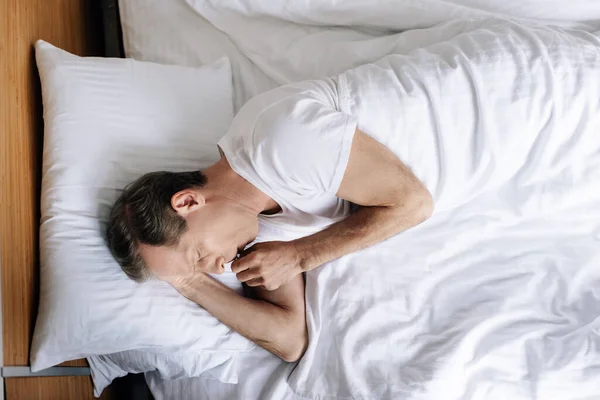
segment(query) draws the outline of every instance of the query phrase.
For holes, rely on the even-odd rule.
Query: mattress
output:
[[[600,317],[600,208],[600,190],[560,192],[567,181],[559,177],[528,196],[515,197],[510,186],[447,212],[437,213],[427,223],[364,251],[341,258],[307,274],[306,300],[310,343],[305,357],[298,364],[286,364],[260,348],[239,357],[240,379],[237,386],[203,378],[164,380],[152,372],[145,375],[155,399],[363,399],[600,399]],[[357,65],[372,62],[391,52],[407,53],[444,40],[450,29],[468,31],[471,21],[497,14],[593,31],[600,26],[600,4],[592,1],[571,1],[568,12],[534,1],[496,1],[471,0],[407,2],[401,6],[382,0],[374,8],[371,1],[346,2],[320,1],[268,3],[245,0],[224,4],[208,1],[119,0],[126,56],[142,60],[185,65],[201,65],[225,56],[232,61],[236,109],[254,95],[288,82],[336,74]],[[465,23],[447,23],[450,18],[462,18]]]

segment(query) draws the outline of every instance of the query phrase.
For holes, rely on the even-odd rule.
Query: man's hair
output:
[[[175,173],[162,171],[148,173],[126,187],[112,208],[107,229],[107,244],[114,257],[128,277],[138,282],[146,280],[150,275],[146,265],[139,252],[139,244],[143,244],[155,246],[176,245],[187,228],[187,222],[171,207],[171,199],[174,194],[182,190],[204,186],[207,180],[206,176],[199,171]]]

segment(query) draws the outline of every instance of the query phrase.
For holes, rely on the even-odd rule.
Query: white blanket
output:
[[[588,179],[581,174],[589,174],[597,162],[600,149],[600,36],[581,31],[570,31],[539,26],[528,27],[504,20],[484,19],[476,21],[448,23],[434,30],[437,35],[444,31],[445,40],[404,54],[391,54],[373,63],[357,67],[339,75],[338,80],[347,97],[342,103],[343,111],[358,117],[359,128],[392,149],[428,187],[434,198],[437,211],[448,211],[482,194],[509,184],[515,187],[514,197],[532,185],[544,183],[560,172],[573,180]],[[578,182],[569,185],[572,191],[580,187]]]
[[[397,111],[397,119],[410,120],[416,131],[461,133],[461,126],[470,139],[447,142],[451,149],[436,148],[436,171],[459,170],[461,178],[450,182],[452,189],[462,182],[470,188],[466,196],[444,196],[439,176],[427,182],[443,205],[427,223],[364,251],[337,260],[307,274],[306,302],[310,341],[308,351],[296,368],[281,366],[272,356],[259,356],[270,372],[259,377],[251,367],[241,376],[238,389],[216,384],[205,387],[207,396],[217,398],[277,398],[462,399],[587,399],[600,397],[600,333],[600,165],[598,40],[592,35],[577,33],[578,40],[591,43],[570,54],[567,50],[570,37],[557,32],[554,43],[549,32],[544,39],[517,30],[497,33],[498,20],[468,19],[431,28],[398,33],[402,29],[431,25],[452,16],[480,16],[473,8],[445,7],[442,1],[430,13],[410,12],[410,7],[393,8],[397,2],[335,2],[286,2],[282,3],[238,1],[217,6],[208,1],[190,1],[202,16],[226,34],[266,77],[264,86],[241,80],[239,95],[250,96],[277,84],[335,74],[362,64],[375,62],[389,54],[409,55],[397,58],[402,66],[395,77],[411,76],[414,95],[428,97],[431,115],[424,115],[421,109]],[[450,88],[436,88],[436,69],[427,63],[432,54],[451,54],[455,50],[484,52],[490,46],[500,50],[497,65],[491,57],[485,65],[456,60],[460,73]],[[598,4],[571,2],[569,10],[536,18],[595,23],[599,16]],[[413,151],[416,147],[403,147],[403,154],[425,181],[430,162],[421,163]],[[540,54],[553,62],[554,70],[543,68],[531,73]],[[508,92],[491,90],[499,77],[507,80]],[[422,11],[423,2],[405,2]],[[289,392],[279,384],[286,376]],[[477,87],[486,87],[485,93],[473,93]],[[497,109],[519,112],[499,115]],[[520,49],[527,49],[518,57],[510,57]],[[580,61],[588,68],[572,68]],[[493,40],[479,49],[486,37]],[[476,0],[462,3],[485,4]]]
[[[558,25],[581,28],[591,31],[600,30],[600,2],[593,0],[570,0],[566,8],[564,0],[357,0],[350,1],[312,0],[259,1],[253,0],[240,0],[225,2],[210,0],[186,0],[201,16],[225,34],[247,59],[243,60],[227,48],[227,54],[233,54],[234,63],[242,66],[236,72],[240,93],[245,100],[276,85],[337,74],[353,67],[378,60],[388,54],[405,54],[415,49],[439,42],[456,33],[442,28],[423,32],[420,28],[429,28],[459,18],[467,22],[461,30],[466,31],[470,29],[468,21],[498,14],[517,17],[521,20],[549,21]],[[203,37],[196,37],[198,49],[184,49],[192,53],[211,53],[212,43],[202,44]],[[210,51],[200,50],[200,46],[207,46]],[[252,68],[247,65],[247,60],[251,60]],[[205,56],[203,62],[208,62]]]
[[[394,54],[341,75],[347,83],[349,108],[359,117],[359,127],[391,147],[429,187],[436,201],[437,214],[427,223],[381,245],[307,273],[307,304],[311,345],[289,381],[296,393],[315,396],[394,398],[423,396],[427,398],[516,398],[534,394],[544,398],[578,386],[578,395],[600,395],[600,386],[584,377],[600,365],[600,358],[588,353],[598,340],[598,290],[588,284],[599,275],[593,262],[600,253],[598,238],[600,220],[589,216],[600,209],[600,40],[593,34],[539,27],[526,29],[509,22],[488,20],[468,22],[472,31],[451,36],[466,25],[460,22],[441,27],[451,39],[402,55]],[[328,366],[326,375],[313,366]],[[576,287],[581,279],[587,287]]]

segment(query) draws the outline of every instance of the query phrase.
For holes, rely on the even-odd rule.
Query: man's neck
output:
[[[257,215],[261,213],[269,214],[278,213],[281,209],[276,202],[249,182],[235,172],[230,166],[225,157],[222,157],[219,161],[210,167],[202,171],[207,176],[207,183],[202,190],[207,201],[214,199],[226,199],[235,203],[239,206]]]

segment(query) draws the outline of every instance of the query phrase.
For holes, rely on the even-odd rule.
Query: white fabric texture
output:
[[[563,375],[563,390],[574,380],[547,358],[555,331],[540,323],[534,331],[527,325],[544,314],[537,298],[526,291],[520,301],[490,296],[475,304],[479,290],[474,288],[466,303],[448,293],[444,302],[435,299],[444,289],[417,291],[402,286],[407,265],[445,269],[465,265],[465,259],[455,260],[458,244],[447,248],[450,238],[431,240],[442,231],[458,233],[461,228],[448,229],[438,223],[473,201],[468,211],[485,201],[487,214],[497,211],[507,214],[490,218],[488,224],[514,240],[539,219],[547,222],[546,229],[529,235],[531,240],[512,244],[514,250],[504,249],[492,233],[492,244],[478,244],[487,235],[479,229],[467,233],[473,242],[466,250],[469,258],[479,258],[489,246],[493,255],[479,267],[492,279],[491,264],[501,271],[507,255],[514,257],[511,264],[519,270],[531,262],[537,267],[545,264],[549,275],[557,263],[561,265],[555,277],[583,273],[585,264],[599,254],[590,242],[588,249],[577,256],[553,250],[547,241],[544,254],[531,261],[528,253],[553,232],[552,242],[569,237],[569,228],[561,228],[563,218],[580,210],[598,210],[600,187],[600,37],[583,31],[566,32],[544,27],[526,28],[512,22],[485,20],[474,30],[404,55],[393,55],[339,75],[339,86],[347,85],[350,108],[344,111],[357,117],[360,129],[378,139],[398,155],[430,189],[439,215],[423,226],[392,239],[402,256],[414,257],[408,264],[397,258],[387,271],[379,269],[379,279],[359,255],[353,255],[355,262],[340,276],[342,260],[307,273],[307,302],[310,337],[317,337],[287,382],[297,394],[313,396],[392,398],[421,395],[432,398],[485,398],[489,386],[497,398],[523,397],[529,390],[532,369]],[[562,362],[571,359],[569,370],[588,361],[596,369],[600,360],[585,353],[600,338],[594,330],[600,327],[597,317],[598,306],[575,312],[594,290],[587,286],[581,297],[565,300],[561,331],[567,329],[580,343],[581,358],[565,350],[566,340],[559,345]],[[574,246],[587,242],[599,226],[598,222],[573,224],[578,233],[568,241]],[[521,353],[501,343],[513,341],[517,332],[536,344],[536,350],[521,345]],[[473,285],[474,272],[469,279],[454,278],[447,290]],[[535,381],[542,393],[555,383],[543,373]],[[482,319],[486,308],[504,311],[498,318]],[[586,396],[600,395],[600,388],[590,386],[581,385]],[[366,285],[374,294],[356,296],[355,285]],[[456,379],[458,370],[469,378],[469,367],[474,368],[476,380]],[[476,198],[504,194],[500,204]],[[442,278],[424,274],[415,286]],[[312,365],[331,365],[325,378]],[[496,382],[511,371],[510,388]],[[517,284],[514,276],[508,290],[529,284],[528,278]],[[384,245],[363,252],[373,256],[382,252]],[[337,285],[337,301],[331,301],[332,281]],[[420,363],[425,370],[418,378],[411,375]],[[490,291],[501,290],[502,284],[488,283]],[[472,365],[478,354],[488,360]],[[557,301],[554,295],[541,297],[546,301]],[[503,225],[520,225],[516,232]],[[545,317],[550,321],[557,316],[547,312]],[[474,346],[473,336],[483,335]],[[437,242],[437,251],[426,249]],[[391,270],[401,275],[394,280]],[[578,321],[567,328],[566,321]],[[452,333],[463,327],[458,337]],[[583,264],[570,264],[578,258]]]
[[[440,42],[470,28],[468,21],[479,19],[510,9],[508,15],[561,22],[567,25],[589,26],[589,30],[600,30],[600,3],[592,0],[569,1],[569,12],[565,12],[565,7],[550,8],[546,0],[505,0],[499,1],[477,0],[405,0],[401,1],[389,0],[361,0],[344,2],[315,0],[309,1],[284,1],[275,3],[246,0],[225,3],[209,0],[187,0],[200,15],[229,36],[230,41],[236,44],[241,52],[270,79],[280,85],[286,83],[335,75],[353,67],[376,61],[388,54],[405,54],[412,50]],[[429,28],[459,18],[467,22],[464,26],[455,25],[454,30],[443,27],[423,34],[418,28]],[[242,94],[258,94],[246,90]],[[204,52],[194,47],[196,53]],[[570,14],[576,19],[567,19]],[[583,25],[577,22],[589,21]]]
[[[573,180],[584,179],[600,148],[600,136],[596,133],[600,123],[600,38],[596,35],[581,31],[566,31],[538,26],[530,28],[503,20],[482,20],[469,32],[407,54],[392,54],[374,63],[355,68],[339,76],[339,84],[348,94],[348,108],[341,110],[358,118],[359,128],[390,148],[432,192],[437,211],[450,210],[477,196],[509,183],[522,188],[551,179],[566,169]]]
[[[245,353],[215,350],[190,352],[184,349],[165,353],[162,349],[143,349],[141,350],[128,350],[107,354],[88,356],[88,361],[94,386],[94,396],[99,397],[106,387],[110,385],[114,379],[124,376],[130,373],[138,373],[153,372],[166,379],[178,379],[192,377],[201,377],[201,379],[217,380],[225,383],[234,384],[238,383],[238,372],[239,368],[238,357]],[[244,289],[232,271],[228,263],[224,274],[212,276],[241,295]]]
[[[493,171],[507,173],[493,182],[471,179],[487,188],[475,197],[454,198],[444,190],[436,193],[449,201],[427,223],[364,251],[341,258],[307,274],[306,301],[310,343],[306,356],[296,365],[287,365],[258,347],[238,357],[240,378],[238,385],[198,379],[164,380],[156,373],[145,374],[155,398],[299,399],[588,399],[600,397],[598,385],[599,356],[600,274],[597,265],[600,249],[600,179],[597,140],[589,131],[598,128],[598,102],[581,100],[599,96],[598,78],[587,71],[579,77],[568,71],[566,84],[578,83],[582,93],[560,93],[578,101],[561,103],[559,92],[532,100],[532,130],[521,130],[538,144],[525,143],[532,152],[517,175],[495,164]],[[431,2],[354,1],[350,2],[260,2],[238,1],[225,4],[198,0],[193,3],[201,17],[179,30],[169,29],[176,15],[188,14],[180,1],[169,4],[149,0],[143,13],[132,12],[141,0],[123,0],[119,4],[128,11],[126,24],[136,36],[126,34],[126,47],[148,61],[157,55],[174,63],[233,53],[236,106],[275,85],[336,75],[356,66],[377,62],[389,54],[409,56],[402,63],[412,62],[429,72],[423,76],[412,75],[415,96],[425,96],[419,89],[434,88],[434,70],[425,68],[432,55],[449,56],[447,42],[453,38],[464,54],[472,54],[478,43],[459,35],[479,29],[479,38],[494,20],[481,23],[477,7],[493,12],[510,9],[513,16],[596,26],[600,19],[597,2],[569,1],[569,8],[540,6],[538,1],[464,1]],[[410,121],[412,111],[420,115],[429,107],[433,114],[422,121],[443,117],[454,129],[461,123],[448,114],[457,98],[461,107],[473,102],[472,86],[457,75],[452,86],[469,88],[463,92],[435,91],[423,106],[397,113]],[[476,93],[486,104],[485,113],[527,99],[525,86],[497,104],[493,92]],[[540,69],[547,82],[530,81],[535,95],[550,91],[563,78]],[[551,136],[557,127],[549,126],[540,134],[539,120],[556,121],[565,114],[565,124],[580,123],[580,127]],[[508,68],[507,84],[517,88],[522,75],[514,72],[531,67],[528,58]],[[496,47],[507,49],[536,31],[499,36]],[[577,54],[565,53],[565,61],[597,55],[597,46],[589,45]],[[527,41],[521,47],[538,55],[553,45]],[[145,27],[144,18],[163,19],[165,26]],[[190,47],[166,50],[165,43],[181,41]],[[212,45],[215,34],[228,44],[221,49]],[[207,36],[186,37],[201,25]],[[506,160],[514,167],[518,158],[510,153]],[[481,159],[487,162],[500,154],[492,152]],[[469,18],[432,27],[455,17]],[[439,175],[428,184],[435,193]],[[473,122],[475,108],[463,114]],[[479,146],[472,152],[456,149],[472,158]],[[507,132],[507,140],[515,140],[516,132]],[[492,125],[492,138],[502,132]],[[154,37],[156,29],[169,38]],[[494,72],[491,59],[485,73]],[[260,76],[259,84],[245,77]],[[468,66],[461,58],[455,65]],[[220,30],[210,29],[207,20]],[[400,31],[416,27],[429,29]],[[502,127],[512,122],[500,120]]]
[[[232,69],[234,98],[234,111],[238,110],[248,99],[266,90],[280,85],[268,77],[247,57],[243,54],[227,35],[217,29],[204,18],[197,13],[183,0],[125,0],[119,2],[119,11],[123,35],[123,44],[126,55],[137,60],[197,67],[214,62],[225,56],[230,60]]]
[[[211,355],[204,357],[202,353],[191,353],[181,352],[177,354],[167,355],[160,354],[147,350],[128,350],[123,352],[87,357],[94,386],[94,394],[98,398],[105,388],[110,385],[113,380],[131,373],[138,373],[155,372],[164,378],[176,379],[200,376],[204,379],[218,380],[226,383],[235,384],[238,380],[238,369],[237,358],[229,355],[223,357]]]
[[[94,386],[94,394],[98,398],[107,386],[111,384],[113,380],[131,373],[137,373],[154,372],[167,379],[179,379],[189,377],[199,377],[203,379],[216,380],[227,383],[234,384],[238,382],[238,376],[239,364],[237,359],[240,354],[233,354],[227,351],[204,351],[198,352],[178,351],[167,354],[149,349],[141,350],[128,350],[115,353],[91,356],[87,357]],[[238,293],[243,294],[243,287],[227,264],[225,273],[212,276]]]
[[[262,348],[258,347],[253,350],[242,354],[236,358],[240,380],[238,384],[229,384],[207,379],[188,378],[171,380],[162,378],[159,372],[150,372],[145,374],[147,384],[156,400],[166,400],[181,399],[185,400],[210,399],[218,400],[253,399],[299,400],[305,398],[296,395],[291,391],[286,381],[296,365],[295,363],[284,363],[275,356]]]
[[[178,362],[178,352],[183,353],[182,366],[171,372],[157,366],[166,376],[192,374],[230,363],[235,354],[252,348],[254,344],[230,330],[201,308],[179,295],[176,290],[164,282],[152,281],[140,285],[128,279],[114,260],[104,242],[104,232],[109,211],[123,187],[146,172],[161,170],[184,171],[206,167],[220,158],[216,144],[230,124],[233,116],[230,67],[226,59],[201,68],[170,66],[124,59],[83,58],[72,55],[45,42],[39,40],[36,44],[36,57],[42,85],[45,128],[42,177],[40,238],[41,264],[40,304],[31,353],[32,370],[37,371],[70,359],[133,350],[148,350],[154,352],[146,363],[159,362],[166,366]],[[235,379],[223,368],[223,380]],[[193,361],[189,354],[197,354]]]
[[[349,158],[352,141],[357,125],[357,118],[339,111],[340,106],[336,83],[330,79],[318,81],[310,81],[282,86],[255,97],[246,103],[238,113],[226,135],[219,140],[219,145],[233,170],[277,202],[282,212],[262,217],[271,223],[291,229],[312,232],[323,229],[348,215],[351,205],[336,196]]]

